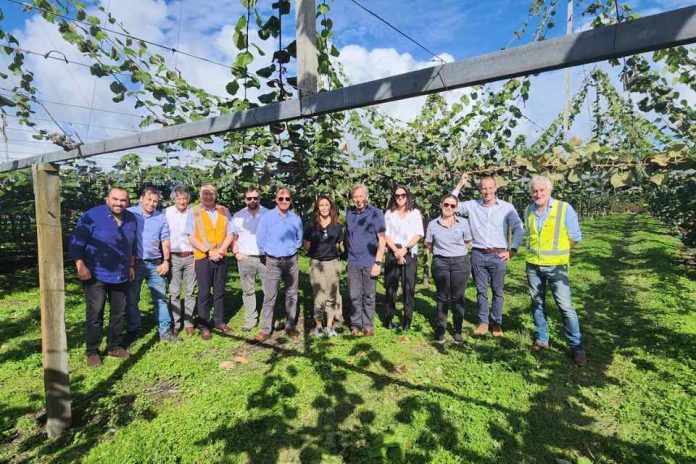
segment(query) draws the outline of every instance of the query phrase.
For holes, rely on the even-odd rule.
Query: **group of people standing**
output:
[[[526,270],[536,334],[532,348],[539,352],[549,345],[544,296],[547,284],[561,312],[574,360],[579,365],[587,364],[577,316],[571,302],[568,269],[570,248],[581,239],[577,216],[571,206],[550,196],[553,185],[547,177],[533,177],[530,186],[532,202],[521,219],[512,205],[497,198],[495,180],[486,176],[479,181],[480,199],[459,202],[458,193],[469,179],[466,173],[454,190],[440,201],[441,215],[429,222],[424,233],[424,221],[405,184],[393,187],[385,213],[369,203],[368,187],[359,183],[351,189],[352,206],[346,210],[344,226],[339,221],[336,205],[329,196],[320,196],[315,201],[312,219],[305,224],[292,209],[292,191],[285,186],[275,191],[275,209],[262,207],[258,188],[249,188],[244,195],[245,207],[233,215],[217,201],[217,189],[211,184],[203,184],[199,190],[200,204],[190,205],[191,195],[184,186],[173,191],[174,204],[161,213],[157,208],[162,195],[152,186],[142,190],[138,204],[128,208],[128,192],[114,187],[107,193],[106,204],[90,209],[80,218],[70,240],[69,257],[74,260],[86,297],[86,342],[87,365],[94,367],[102,364],[100,355],[105,301],[111,302],[106,355],[127,358],[127,346],[139,336],[141,328],[139,304],[142,281],[147,282],[156,312],[160,340],[177,343],[181,331],[193,336],[197,327],[203,340],[210,340],[214,331],[224,334],[231,332],[224,320],[224,291],[229,263],[228,252],[235,256],[241,281],[245,332],[261,325],[256,340],[264,342],[275,332],[274,309],[281,280],[285,288],[285,331],[290,338],[296,338],[299,271],[298,252],[303,247],[310,259],[309,275],[314,295],[314,336],[335,337],[334,322],[343,318],[340,292],[341,260],[344,256],[351,306],[349,326],[352,336],[375,335],[376,287],[384,263],[385,308],[383,322],[386,329],[410,330],[414,310],[419,244],[425,236],[425,246],[431,253],[437,303],[436,342],[445,343],[450,305],[453,313],[453,343],[463,344],[464,294],[470,274],[476,285],[479,323],[473,334],[502,336],[503,291],[507,264],[526,240]],[[396,295],[401,285],[404,309],[399,322],[396,318]],[[264,296],[259,315],[256,299],[257,280],[261,282]],[[166,276],[170,278],[168,302]]]

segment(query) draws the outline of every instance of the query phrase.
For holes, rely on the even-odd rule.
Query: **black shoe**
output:
[[[398,323],[392,322],[391,321],[385,324],[385,328],[389,330],[396,330],[400,329],[400,325]]]
[[[464,342],[462,335],[460,332],[456,332],[453,337],[455,345],[462,345]]]
[[[445,336],[443,335],[437,335],[435,339],[435,343],[438,344],[444,344],[445,342]]]
[[[124,339],[124,346],[128,347],[130,346],[138,340],[139,336],[139,332],[137,331],[128,331],[125,336]]]

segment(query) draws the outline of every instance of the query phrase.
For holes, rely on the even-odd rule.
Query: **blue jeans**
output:
[[[143,280],[147,279],[147,284],[150,291],[157,315],[160,336],[170,330],[172,321],[168,308],[166,297],[166,282],[164,277],[159,275],[156,270],[158,263],[155,261],[148,261],[136,260],[136,275],[134,281],[130,282],[128,286],[127,299],[127,330],[130,332],[138,332],[141,327],[141,315],[138,306],[141,290]]]
[[[550,288],[553,297],[562,315],[565,335],[569,342],[572,350],[576,352],[584,351],[578,316],[572,305],[568,269],[566,265],[543,266],[526,263],[526,270],[528,286],[532,301],[532,312],[535,324],[536,339],[539,344],[549,344],[548,326],[545,305],[545,294],[547,283]]]
[[[503,293],[505,277],[507,269],[507,263],[500,258],[497,253],[486,254],[479,249],[474,248],[472,252],[471,262],[472,272],[477,291],[478,319],[480,324],[486,324],[501,325],[504,299]],[[488,291],[490,286],[492,290],[492,305],[489,305]]]

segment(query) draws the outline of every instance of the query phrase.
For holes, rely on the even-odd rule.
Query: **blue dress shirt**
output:
[[[371,205],[367,205],[360,213],[353,207],[349,208],[346,213],[346,224],[345,228],[346,232],[347,258],[348,263],[360,267],[370,267],[374,264],[379,242],[378,234],[386,232],[385,218],[382,211]]]
[[[162,259],[162,254],[160,247],[160,243],[169,239],[170,233],[165,214],[160,211],[156,210],[149,216],[145,213],[140,205],[135,205],[127,209],[134,214],[136,219],[138,242],[136,254],[136,259],[149,260]]]
[[[276,257],[285,257],[295,255],[302,244],[303,230],[301,218],[295,213],[289,210],[284,217],[279,213],[278,208],[274,208],[263,215],[260,219],[256,235],[256,240],[261,254]]]
[[[105,283],[116,284],[127,282],[129,278],[129,269],[131,261],[131,257],[135,254],[137,245],[136,226],[136,217],[130,212],[125,210],[122,216],[122,225],[118,226],[108,206],[104,204],[88,210],[78,221],[71,237],[68,250],[68,258],[75,260],[83,260],[94,278]]]
[[[512,238],[510,248],[519,248],[523,237],[523,223],[513,205],[505,201],[496,198],[495,204],[487,207],[482,199],[465,201],[459,204],[459,213],[468,216],[473,238],[473,248],[508,248],[508,242],[507,233],[508,229],[512,229]]]

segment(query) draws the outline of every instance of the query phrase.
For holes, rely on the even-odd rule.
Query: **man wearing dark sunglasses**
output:
[[[496,194],[497,190],[495,179],[489,175],[480,179],[478,187],[482,199],[459,202],[459,213],[468,218],[473,238],[473,248],[471,260],[472,272],[477,290],[477,299],[479,324],[474,331],[474,335],[486,335],[490,326],[493,337],[502,337],[503,290],[508,261],[514,256],[522,241],[523,227],[520,217],[512,204],[499,199]],[[451,194],[458,196],[461,189],[469,180],[469,175],[465,172]],[[489,305],[488,288],[492,289],[492,305]]]
[[[259,251],[265,258],[266,264],[266,272],[264,282],[264,299],[261,314],[262,329],[256,339],[262,342],[269,338],[273,330],[273,313],[280,280],[284,282],[286,289],[285,301],[286,319],[285,328],[288,335],[291,339],[296,339],[298,335],[296,328],[297,300],[299,274],[298,255],[298,249],[302,246],[303,230],[301,218],[290,209],[292,200],[290,189],[282,186],[277,192],[275,197],[276,207],[265,214],[261,217],[257,231],[256,239]]]
[[[262,261],[256,239],[260,219],[268,210],[260,204],[260,195],[258,189],[251,187],[245,192],[244,199],[246,207],[235,213],[232,220],[234,240],[232,248],[237,262],[241,283],[243,304],[245,311],[245,321],[243,327],[243,331],[249,331],[257,325],[258,317],[256,295],[256,282],[257,276],[263,286],[266,266]]]

